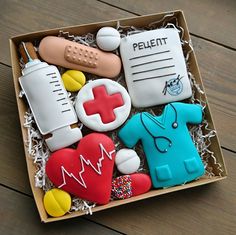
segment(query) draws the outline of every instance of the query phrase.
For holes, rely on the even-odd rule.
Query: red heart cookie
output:
[[[115,147],[113,141],[106,135],[97,133],[93,133],[86,136],[81,139],[76,150],[67,148],[59,150],[53,153],[52,154],[46,164],[46,173],[48,177],[53,183],[55,186],[83,199],[100,204],[104,204],[108,203],[110,199],[112,178],[115,153]]]

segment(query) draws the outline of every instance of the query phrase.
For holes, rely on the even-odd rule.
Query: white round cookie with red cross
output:
[[[102,132],[110,131],[116,129],[124,123],[128,117],[131,109],[131,102],[130,97],[128,93],[124,87],[118,83],[112,80],[103,78],[89,82],[80,90],[76,98],[75,106],[78,117],[83,124],[89,128],[95,131]]]

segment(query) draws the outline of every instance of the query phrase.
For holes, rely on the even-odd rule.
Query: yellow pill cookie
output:
[[[50,216],[55,217],[63,216],[65,214],[70,210],[71,204],[71,196],[66,192],[60,189],[55,188],[46,192],[46,193],[44,196],[44,197],[43,201],[45,209]]]
[[[62,79],[65,87],[67,91],[73,92],[77,92],[78,91],[82,88],[86,81],[86,78],[83,72],[76,70],[68,70],[62,75]]]

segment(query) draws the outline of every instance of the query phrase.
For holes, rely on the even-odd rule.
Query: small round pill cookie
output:
[[[66,90],[72,92],[76,92],[80,90],[84,85],[86,81],[86,78],[83,72],[76,70],[67,70],[64,74],[63,72],[62,79]]]
[[[71,206],[71,198],[70,194],[60,189],[55,188],[50,190],[45,193],[43,201],[45,209],[48,214],[53,217],[58,217],[62,216],[68,212],[70,210]]]
[[[120,149],[117,153],[115,158],[115,162],[116,166],[120,173],[125,174],[131,174],[137,171],[140,166],[140,159],[136,152],[134,150],[125,148],[124,149]]]
[[[92,81],[86,84],[79,92],[76,98],[75,107],[78,117],[83,124],[89,128],[95,131],[102,132],[113,130],[117,128],[123,124],[128,117],[131,109],[131,101],[128,93],[125,88],[118,83],[109,79],[104,78]]]
[[[115,29],[111,27],[103,27],[97,32],[96,41],[99,48],[105,51],[112,51],[118,48],[120,44],[121,39],[120,38],[120,33]]]

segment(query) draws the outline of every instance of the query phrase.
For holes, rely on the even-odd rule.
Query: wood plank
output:
[[[122,18],[132,16],[131,14],[94,0],[87,1],[85,0],[70,0],[66,1],[62,0],[54,1],[48,1],[26,0],[22,1],[8,0],[1,0],[0,17],[0,30],[1,34],[0,39],[1,50],[0,51],[0,62],[10,65],[10,54],[8,44],[9,38],[16,35],[46,29],[75,25]]]
[[[120,234],[120,233],[105,227],[92,222],[84,218],[79,218],[48,224],[41,224],[39,218],[33,199],[29,197],[16,192],[6,188],[0,185],[0,197],[1,205],[0,209],[1,219],[0,234],[5,234],[9,235],[14,234],[19,234],[23,235],[30,234],[48,234],[52,235],[65,234],[95,234],[108,235],[112,234],[116,235]]]
[[[211,0],[205,1],[193,0],[189,1],[183,0],[168,1],[164,0],[145,0],[145,5],[143,0],[105,0],[101,2],[106,2],[112,5],[136,14],[141,15],[149,14],[151,13],[162,12],[180,9],[184,11],[189,28],[190,32],[194,34],[233,48],[235,48],[236,42],[236,29],[235,24],[236,20],[236,16],[235,12],[236,8],[236,0]]]
[[[92,218],[92,220],[111,227],[127,234],[180,234],[220,234],[235,234],[236,230],[236,205],[235,201],[236,195],[236,174],[235,170],[236,164],[236,154],[228,151],[223,151],[228,168],[229,174],[229,178],[223,181],[216,183],[173,193],[137,202],[100,212],[95,213]]]
[[[206,94],[208,98],[212,112],[213,119],[215,122],[218,133],[222,146],[235,151],[236,149],[236,136],[235,138],[236,124],[235,120],[236,114],[236,98],[235,100],[236,82],[235,74],[236,68],[236,52],[218,45],[211,43],[196,37],[192,37],[194,50],[196,54],[199,67],[201,73],[204,86],[206,90]]]
[[[20,191],[31,194],[31,191],[29,183],[24,152],[21,132],[15,95],[13,84],[11,68],[0,64],[0,105],[1,109],[0,116],[0,129],[1,133],[0,146],[0,159],[1,163],[0,178],[0,183],[13,187]]]

